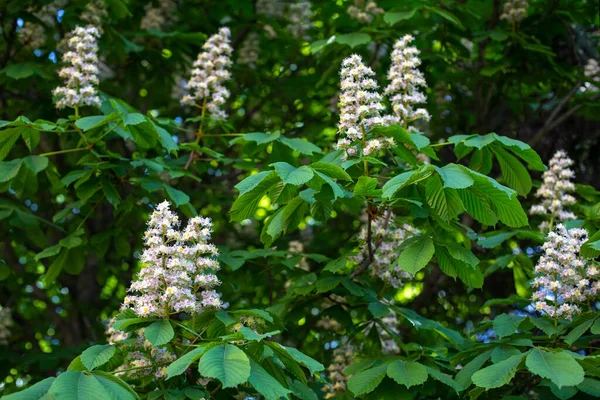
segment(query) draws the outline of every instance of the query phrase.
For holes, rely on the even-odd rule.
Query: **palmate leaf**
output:
[[[580,364],[576,362],[574,358],[564,350],[557,353],[546,351],[538,348],[534,348],[527,357],[526,362],[526,366],[531,372],[544,378],[550,379],[559,389],[565,386],[572,386],[580,384],[584,379],[584,371]]]
[[[491,146],[490,148],[495,155],[499,162],[502,174],[508,185],[512,188],[516,190],[519,195],[526,196],[531,191],[532,185],[532,181],[528,171],[517,159],[502,148],[498,146]]]
[[[448,188],[444,188],[441,178],[438,176],[432,176],[426,180],[425,192],[428,204],[433,208],[442,220],[446,220],[453,219],[465,210],[464,206],[460,198],[456,189]]]
[[[348,379],[348,389],[356,396],[360,396],[372,392],[381,382],[387,373],[388,365],[384,364],[356,373]]]
[[[42,400],[48,398],[47,394],[49,390],[56,378],[54,377],[50,377],[38,382],[31,386],[19,392],[13,394],[7,395],[2,397],[3,400]]]
[[[472,380],[475,385],[487,389],[497,388],[505,385],[509,383],[515,375],[524,356],[522,353],[518,355],[515,355],[505,360],[482,369],[473,374]]]
[[[230,211],[230,221],[240,222],[245,219],[252,217],[254,214],[262,197],[268,193],[274,190],[276,185],[280,183],[280,179],[276,173],[272,172],[271,174],[264,176],[262,180],[251,189],[246,191],[243,195],[239,196],[234,202]]]
[[[417,362],[399,360],[389,364],[387,371],[387,375],[398,383],[407,387],[407,388],[424,383],[428,377],[427,369],[421,364]]]
[[[515,315],[501,314],[494,319],[493,323],[493,327],[495,332],[500,339],[507,336],[513,335],[519,327],[522,322],[524,321],[525,317]]]
[[[493,350],[489,350],[478,355],[466,364],[463,367],[460,371],[456,374],[455,379],[462,387],[466,388],[470,386],[472,382],[472,375],[480,369],[490,358]]]
[[[286,398],[291,391],[286,388],[276,379],[272,376],[261,366],[250,357],[250,375],[248,380],[252,386],[264,396],[268,400],[278,400],[282,398]]]
[[[174,332],[173,328],[168,320],[158,320],[146,328],[145,327],[144,334],[145,338],[151,343],[153,347],[161,346],[167,343],[172,340],[174,336]]]
[[[107,363],[113,356],[115,353],[115,346],[107,344],[108,345],[96,345],[89,348],[84,351],[81,355],[81,360],[82,362],[88,370],[92,370]]]
[[[234,345],[226,344],[211,349],[204,354],[200,360],[199,367],[200,373],[204,376],[218,379],[222,383],[223,388],[234,387],[247,381],[251,372],[250,361],[244,352]]]
[[[406,248],[400,255],[397,262],[398,266],[403,270],[413,275],[425,267],[429,262],[433,256],[435,250],[433,241],[428,237],[421,237]]]
[[[52,384],[48,393],[57,399],[72,400],[95,400],[118,399],[128,400],[136,398],[128,389],[118,382],[102,375],[92,374],[88,372],[74,371],[66,371],[59,375]]]
[[[492,166],[492,154],[497,158],[503,177],[508,185],[517,191],[519,195],[525,196],[532,189],[532,181],[526,167],[516,157],[524,161],[530,170],[544,171],[545,167],[537,153],[526,143],[493,133],[481,136],[477,135],[457,135],[450,137],[449,141],[455,144],[455,153],[459,159],[466,156],[475,149],[468,167],[484,174],[490,173]]]

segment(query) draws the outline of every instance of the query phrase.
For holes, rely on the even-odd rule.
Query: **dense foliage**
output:
[[[0,2],[0,394],[7,399],[322,399],[453,399],[580,399],[600,397],[599,317],[600,193],[594,187],[598,161],[599,10],[597,2],[581,0],[420,0],[254,1],[21,0]]]

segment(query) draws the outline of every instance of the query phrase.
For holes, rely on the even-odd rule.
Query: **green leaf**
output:
[[[521,354],[521,352],[515,347],[510,345],[502,344],[495,348],[492,352],[491,359],[494,364],[505,360],[513,356]]]
[[[517,234],[517,232],[502,232],[498,233],[494,233],[483,236],[478,237],[477,242],[480,246],[487,249],[496,247],[502,244],[503,242]]]
[[[147,120],[145,116],[139,113],[129,113],[123,116],[123,122],[124,126],[133,125],[137,125],[146,122]]]
[[[376,318],[382,318],[390,314],[390,309],[378,301],[373,302],[369,303],[368,308],[372,315]]]
[[[279,334],[280,332],[279,330],[265,333],[266,334],[260,334],[256,332],[250,328],[246,327],[240,327],[239,332],[248,340],[256,341],[260,341],[268,337],[270,337]]]
[[[180,375],[186,371],[192,363],[201,357],[206,350],[206,346],[200,346],[186,353],[180,357],[172,363],[167,367],[166,372],[168,379]]]
[[[6,162],[0,162],[0,182],[6,182],[11,180],[17,176],[21,167],[22,163],[22,159],[16,159]]]
[[[90,374],[89,372],[73,371],[66,371],[59,375],[55,380],[48,393],[57,399],[66,400],[96,400],[117,399],[121,400],[135,399],[132,393],[120,384],[102,375]]]
[[[469,362],[463,366],[463,368],[456,374],[455,379],[458,384],[465,388],[469,387],[472,382],[472,377],[474,373],[481,369],[481,368],[486,361],[489,360],[491,355],[493,351],[489,350],[478,355]]]
[[[234,345],[228,344],[215,347],[207,351],[200,360],[199,365],[199,371],[202,376],[215,378],[222,382],[223,388],[234,387],[247,381],[250,376],[251,370],[250,361],[244,352]]]
[[[318,400],[316,393],[309,387],[300,380],[294,380],[290,388],[295,396],[302,400]]]
[[[319,154],[322,153],[321,149],[317,146],[307,141],[297,138],[292,138],[280,137],[280,141],[281,143],[302,154],[309,155],[309,156],[315,153]]]
[[[489,390],[490,389],[500,387],[508,384],[515,375],[522,360],[524,355],[520,354],[521,355],[515,355],[505,360],[482,369],[473,374],[472,380],[475,385]]]
[[[425,192],[429,206],[434,209],[441,219],[446,220],[452,219],[454,218],[464,211],[464,206],[455,189],[449,188],[445,189],[442,184],[440,177],[434,176],[426,181]]]
[[[177,207],[187,204],[191,201],[188,195],[184,192],[167,185],[164,185],[165,189],[169,197],[174,203]]]
[[[384,14],[384,22],[391,26],[402,20],[405,20],[410,19],[416,14],[417,10],[418,9],[412,9],[408,11],[394,12],[388,12]]]
[[[454,380],[448,375],[443,373],[436,369],[430,367],[426,367],[429,375],[434,379],[444,384],[453,388],[457,393],[463,390],[463,387]]]
[[[34,75],[38,75],[44,79],[50,79],[50,77],[43,69],[40,64],[32,62],[26,62],[22,63],[17,63],[11,64],[0,70],[0,74],[5,74],[6,76],[16,80],[18,80],[30,77]]]
[[[514,315],[503,314],[496,317],[493,322],[493,328],[499,339],[514,334],[518,328],[525,318],[520,316]]]
[[[35,147],[37,147],[40,141],[40,132],[36,129],[35,129],[28,127],[23,127],[22,133],[22,138],[26,144],[26,145],[31,152]]]
[[[240,196],[244,194],[250,190],[254,188],[268,176],[276,174],[272,171],[262,171],[258,173],[247,177],[236,185],[234,186],[239,192]]]
[[[349,390],[356,396],[360,396],[372,392],[381,382],[386,375],[388,366],[386,365],[379,365],[379,366],[358,372],[349,378],[347,384]]]
[[[461,22],[455,15],[448,11],[447,10],[436,7],[425,6],[425,8],[439,15],[453,24],[457,27],[462,30],[466,30],[464,26]]]
[[[543,331],[546,335],[551,336],[559,333],[564,330],[564,326],[561,325],[555,326],[553,322],[543,317],[538,318],[528,318],[535,326]]]
[[[252,359],[250,357],[250,375],[248,380],[256,390],[268,400],[278,400],[282,398],[287,398],[287,396],[291,391],[282,386],[279,382],[257,363]]]
[[[502,174],[508,185],[512,188],[516,190],[519,195],[525,196],[532,190],[532,181],[528,171],[519,161],[505,150],[495,145],[490,148],[496,156],[499,162]]]
[[[474,181],[470,174],[465,171],[463,167],[450,163],[441,168],[435,167],[437,172],[438,172],[444,183],[444,188],[464,189],[473,185]]]
[[[322,179],[332,188],[334,195],[335,198],[342,198],[346,197],[346,193],[343,188],[332,179],[328,176],[318,171],[315,171],[316,175]]]
[[[69,249],[77,247],[83,244],[83,240],[80,236],[71,235],[59,241],[59,245],[62,247],[68,248]]]
[[[148,341],[152,344],[153,347],[157,347],[166,344],[173,339],[174,335],[174,330],[169,321],[165,320],[159,320],[147,327],[144,331],[144,335]]]
[[[570,346],[586,332],[592,325],[595,321],[595,319],[589,319],[576,327],[567,335],[564,337],[564,341]]]
[[[591,396],[598,397],[600,397],[600,381],[593,379],[589,378],[585,378],[582,383],[578,384],[577,387],[579,390]]]
[[[600,319],[596,319],[593,324],[591,328],[591,333],[596,335],[599,334],[600,334]]]
[[[419,169],[403,173],[394,177],[384,184],[383,189],[383,198],[390,198],[399,190],[409,185],[416,183],[429,177],[432,173],[433,167],[429,165],[425,165]]]
[[[312,179],[314,175],[314,171],[309,167],[303,166],[296,168],[289,164],[285,162],[278,162],[273,164],[276,172],[285,184],[291,184],[297,186],[301,185],[307,182]]]
[[[53,384],[56,378],[54,377],[49,377],[19,392],[3,396],[2,399],[5,400],[50,400],[47,395],[50,388]]]
[[[229,312],[221,310],[216,312],[215,315],[225,326],[226,327],[230,326],[236,323],[236,319],[233,318]]]
[[[360,176],[354,188],[354,194],[357,195],[370,196],[377,195],[377,189],[378,183],[377,179],[370,177],[364,176]]]
[[[273,189],[274,185],[280,182],[280,178],[274,173],[264,178],[261,182],[257,184],[251,189],[247,191],[235,200],[230,211],[230,220],[237,222],[253,217],[259,203],[263,196]]]
[[[335,42],[343,45],[347,45],[353,48],[358,46],[367,44],[371,42],[371,37],[365,33],[356,32],[352,33],[335,36]]]
[[[403,270],[411,274],[415,274],[426,266],[433,256],[435,249],[433,241],[428,237],[421,237],[420,239],[414,242],[405,249],[400,255],[397,262],[398,266]]]
[[[319,171],[333,178],[341,180],[352,181],[351,176],[343,169],[337,165],[326,162],[316,162],[309,165],[310,168],[314,170]]]
[[[527,357],[526,362],[526,366],[531,372],[544,378],[548,378],[553,383],[560,389],[564,386],[573,386],[582,383],[584,379],[584,369],[577,363],[573,357],[566,352],[562,351],[558,353],[549,352],[538,348],[533,348]]]
[[[84,351],[81,355],[81,361],[89,371],[91,371],[100,366],[105,364],[112,358],[115,353],[115,346],[108,344],[106,345],[96,345],[89,348]]]
[[[99,116],[93,116],[85,117],[78,119],[75,123],[76,126],[85,132],[94,128],[102,126],[113,120],[120,118],[120,115],[116,113],[111,113],[111,114]]]
[[[407,388],[424,383],[428,377],[427,369],[421,364],[416,362],[399,360],[389,364],[387,371],[387,375],[391,378],[395,380],[398,384],[406,386]]]
[[[40,172],[46,169],[49,163],[48,158],[40,156],[35,155],[31,156],[27,156],[24,160],[25,165],[36,175]]]
[[[297,362],[303,365],[309,369],[311,376],[318,372],[322,371],[326,368],[322,364],[305,354],[294,348],[281,345],[274,343],[277,347],[284,350]]]

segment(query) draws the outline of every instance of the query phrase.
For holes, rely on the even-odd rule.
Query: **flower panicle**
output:
[[[362,58],[355,54],[343,60],[340,73],[341,79],[340,87],[341,91],[339,102],[340,114],[340,120],[338,126],[340,133],[345,136],[338,141],[336,148],[344,150],[347,156],[356,156],[361,149],[367,155],[377,150],[395,146],[394,140],[390,138],[375,138],[373,142],[367,140],[363,137],[369,129],[377,125],[388,125],[390,121],[389,117],[381,115],[385,112],[382,95],[378,91],[379,87],[375,79],[375,72],[369,67],[364,64]]]
[[[527,17],[527,9],[529,4],[527,0],[507,0],[504,5],[503,12],[500,17],[500,19],[508,21],[512,24],[516,24],[520,22]]]
[[[536,290],[532,297],[536,310],[541,312],[553,318],[564,318],[571,320],[573,316],[580,313],[583,305],[598,295],[598,280],[600,273],[592,261],[581,257],[579,253],[582,245],[588,240],[588,235],[586,230],[578,228],[568,230],[563,224],[559,224],[554,231],[549,232],[546,241],[542,247],[544,252],[538,261],[534,271],[536,275],[532,284]]]
[[[67,107],[78,107],[86,105],[91,105],[100,106],[101,101],[98,95],[96,87],[99,83],[98,75],[99,71],[98,66],[98,51],[97,40],[100,36],[98,29],[92,26],[85,27],[77,27],[72,31],[72,35],[68,42],[68,51],[64,53],[62,60],[70,65],[63,67],[59,72],[59,76],[65,80],[65,86],[61,86],[54,89],[53,93],[58,99],[56,103],[57,108],[61,109]]]
[[[132,283],[129,290],[132,294],[125,298],[125,306],[131,308],[141,317],[152,317],[167,318],[174,313],[185,312],[196,315],[206,309],[222,307],[221,295],[214,289],[222,283],[215,274],[219,269],[219,264],[215,258],[218,254],[217,247],[210,243],[212,222],[209,218],[197,217],[190,219],[185,229],[179,229],[180,222],[178,216],[169,210],[170,204],[166,201],[157,206],[148,223],[148,227],[144,236],[146,248],[141,256],[141,260],[146,266],[138,273],[138,279]]]
[[[573,220],[577,218],[574,213],[570,212],[565,208],[576,203],[575,197],[570,194],[575,191],[575,186],[572,181],[575,177],[575,172],[570,168],[574,163],[563,150],[558,150],[549,162],[549,168],[542,174],[543,182],[534,195],[542,200],[540,203],[530,208],[530,214],[535,215],[549,215],[552,220],[560,221]],[[540,229],[544,230],[549,230],[551,225],[547,220],[540,225]]]
[[[350,17],[358,21],[363,24],[370,24],[376,16],[384,13],[384,10],[378,6],[376,2],[371,0],[354,0],[353,4],[347,8],[347,12]]]
[[[233,50],[230,44],[230,31],[228,27],[224,27],[219,29],[218,33],[212,36],[204,43],[202,52],[198,54],[197,60],[193,64],[193,68],[191,78],[187,85],[187,89],[191,92],[182,98],[181,103],[187,105],[198,105],[206,100],[206,108],[212,118],[219,119],[224,119],[228,116],[222,108],[231,93],[224,87],[225,83],[231,79],[231,74],[229,70],[232,64],[231,57]]]
[[[400,288],[404,281],[412,279],[412,275],[402,270],[398,265],[394,265],[398,257],[396,250],[404,241],[414,236],[419,234],[419,230],[408,224],[397,225],[394,221],[395,217],[393,213],[391,213],[385,217],[375,219],[372,223],[371,246],[374,250],[373,259],[370,265],[370,270],[373,275],[379,278],[394,288]],[[359,252],[353,259],[357,264],[361,264],[368,256],[367,230],[363,228],[359,234],[359,238],[362,242]]]
[[[396,41],[391,55],[392,63],[388,74],[389,84],[385,89],[385,94],[389,97],[393,110],[395,119],[395,123],[403,125],[410,130],[415,129],[410,126],[413,122],[422,119],[428,121],[430,116],[426,109],[415,107],[417,105],[426,103],[427,99],[426,95],[420,91],[420,88],[426,88],[427,86],[423,73],[418,69],[422,62],[419,57],[420,51],[415,47],[409,45],[414,39],[412,35],[406,35]]]

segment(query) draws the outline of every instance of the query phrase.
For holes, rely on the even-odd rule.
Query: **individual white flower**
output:
[[[213,35],[207,40],[203,46],[204,51],[198,54],[198,58],[193,64],[192,74],[187,86],[190,93],[182,98],[181,103],[188,105],[198,105],[205,101],[207,110],[214,119],[223,119],[228,116],[221,108],[229,97],[231,93],[223,86],[231,77],[229,70],[231,63],[231,55],[233,50],[230,44],[230,28],[222,27],[217,34]]]
[[[289,4],[288,11],[288,23],[287,30],[297,39],[309,40],[311,38],[305,34],[312,26],[311,18],[312,16],[312,6],[309,0],[301,0],[296,2]]]
[[[535,304],[535,308],[553,318],[561,318],[572,319],[573,315],[581,313],[581,306],[598,295],[598,280],[600,272],[594,265],[592,260],[586,259],[579,255],[581,245],[588,240],[587,230],[576,228],[568,230],[563,224],[559,224],[554,231],[548,233],[547,239],[543,246],[544,253],[539,259],[534,271],[536,276],[532,284],[536,290],[533,294],[532,299]]]
[[[342,62],[339,105],[340,111],[340,120],[338,126],[340,133],[345,136],[338,141],[337,148],[345,150],[347,155],[354,155],[358,153],[358,148],[363,149],[363,137],[369,129],[377,125],[385,125],[389,123],[388,118],[381,116],[385,109],[382,103],[382,97],[378,90],[378,85],[375,79],[375,74],[372,69],[364,65],[360,56],[352,55]],[[371,152],[379,148],[393,146],[393,142],[384,138],[378,143],[374,143],[365,148]]]
[[[506,20],[512,24],[518,23],[527,17],[528,0],[507,0],[504,5],[503,12],[500,17],[500,19]]]
[[[427,85],[422,73],[418,68],[422,64],[419,55],[419,51],[416,47],[408,45],[415,39],[410,35],[407,35],[396,41],[391,57],[392,61],[390,69],[388,73],[389,84],[385,89],[385,93],[389,98],[395,115],[396,123],[403,125],[407,128],[414,129],[411,124],[420,119],[429,120],[431,115],[423,108],[415,108],[415,105],[426,103],[427,99],[425,95],[420,91],[420,87],[425,88]]]
[[[11,334],[11,329],[14,325],[10,308],[0,306],[0,345],[7,345]]]
[[[576,203],[576,199],[568,193],[575,192],[575,185],[571,181],[575,176],[574,171],[569,168],[574,162],[570,159],[565,151],[559,150],[554,155],[550,161],[548,170],[543,173],[543,183],[536,192],[536,197],[541,198],[541,203],[531,207],[530,214],[537,214],[544,215],[549,214],[552,221],[559,221],[572,220],[577,218],[574,214],[565,208]],[[544,230],[548,230],[551,224],[547,221],[540,225],[540,229]]]
[[[93,0],[86,3],[85,9],[82,13],[80,17],[82,21],[89,25],[96,27],[99,33],[103,34],[102,24],[104,17],[105,19],[108,15],[104,1],[105,0]]]
[[[151,3],[146,4],[145,8],[145,13],[140,23],[140,28],[143,30],[155,30],[160,31],[168,29],[174,24],[175,20],[174,15],[177,9],[177,4],[172,0],[159,0],[156,7]]]
[[[399,226],[394,222],[395,217],[392,212],[388,215],[378,218],[372,221],[371,232],[371,247],[373,250],[373,259],[370,265],[370,270],[373,275],[378,277],[391,286],[395,288],[399,288],[405,280],[412,279],[412,275],[401,269],[396,263],[399,255],[396,250],[404,241],[418,234],[419,230],[407,224]],[[367,229],[363,228],[358,239],[362,241],[359,252],[353,259],[359,265],[368,258]]]
[[[259,35],[254,32],[250,32],[247,36],[241,45],[239,49],[239,53],[237,63],[241,65],[247,65],[250,69],[255,69],[259,58],[260,50],[260,44]]]
[[[361,24],[370,24],[376,16],[384,13],[383,9],[378,7],[376,1],[364,0],[354,0],[354,5],[348,6],[347,12],[351,18],[358,20]]]
[[[169,210],[170,204],[166,201],[158,205],[151,217],[145,235],[146,248],[141,257],[144,266],[138,274],[138,279],[131,284],[129,292],[133,293],[125,298],[124,305],[133,309],[140,317],[151,317],[168,318],[171,314],[183,312],[197,314],[208,308],[214,309],[222,306],[221,295],[213,289],[221,283],[215,274],[220,265],[213,257],[217,256],[218,252],[215,246],[209,243],[212,223],[209,218],[197,217],[190,219],[185,229],[179,230],[179,217]]]
[[[65,80],[65,86],[61,86],[54,89],[53,93],[58,99],[56,103],[57,108],[72,107],[79,107],[85,105],[93,105],[100,106],[101,101],[97,94],[98,76],[98,60],[97,53],[98,51],[97,40],[100,36],[98,29],[92,26],[86,27],[76,27],[72,32],[72,36],[69,40],[68,45],[68,51],[63,55],[62,61],[71,64],[62,68],[59,72],[59,76]]]
[[[342,343],[339,347],[333,350],[332,361],[327,370],[328,383],[323,386],[322,390],[324,393],[324,399],[329,399],[338,395],[340,395],[346,392],[346,386],[348,379],[348,377],[344,375],[344,370],[353,363],[356,354],[354,346],[347,343]]]

